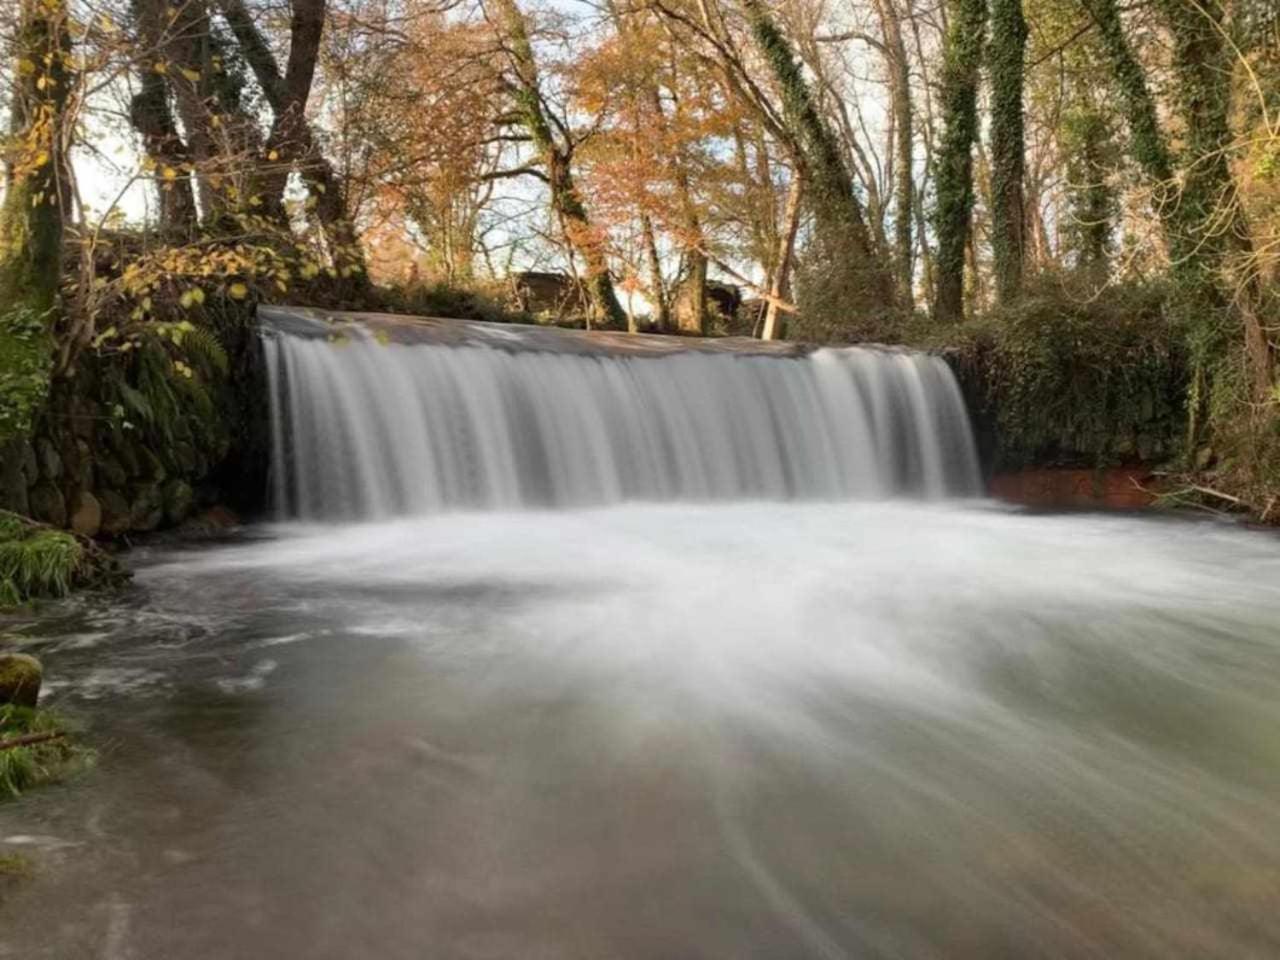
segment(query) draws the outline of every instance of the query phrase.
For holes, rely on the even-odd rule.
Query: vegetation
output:
[[[995,309],[940,341],[954,351],[953,363],[970,368],[982,390],[975,406],[994,421],[1000,437],[1000,467],[1058,463],[1094,467],[1135,462],[1166,465],[1179,451],[1185,423],[1186,352],[1169,316],[1167,289],[1142,285],[1110,290],[1106,299],[1087,299],[1081,286],[1064,285],[1060,278],[1041,277],[1013,304]]]
[[[0,800],[14,798],[36,786],[58,780],[89,758],[86,754],[75,747],[66,735],[41,738],[43,734],[65,734],[68,729],[65,720],[46,710],[34,710],[10,704],[0,704],[0,745],[26,739],[34,742],[0,748]],[[21,863],[9,863],[8,868],[17,871]]]
[[[16,605],[38,596],[62,596],[68,593],[82,563],[83,551],[74,537],[67,533],[38,527],[13,514],[0,511],[0,607]]]

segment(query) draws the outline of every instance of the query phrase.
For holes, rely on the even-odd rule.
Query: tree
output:
[[[752,37],[779,91],[785,128],[795,146],[815,222],[813,256],[819,267],[811,272],[811,288],[807,298],[808,316],[834,307],[842,312],[884,309],[892,303],[892,288],[888,275],[879,261],[840,143],[819,111],[791,46],[760,0],[744,0],[743,4]],[[838,306],[832,302],[838,295],[842,302]]]
[[[489,0],[510,66],[509,86],[518,117],[525,128],[539,157],[550,193],[551,205],[570,249],[582,257],[586,269],[585,286],[591,305],[592,319],[595,323],[615,327],[625,325],[625,315],[615,295],[607,258],[605,238],[591,223],[584,203],[575,183],[573,168],[574,142],[567,125],[548,111],[544,102],[538,67],[524,14],[514,0]]]
[[[1024,269],[1026,217],[1024,189],[1025,148],[1023,99],[1025,54],[1028,31],[1021,0],[991,0],[991,38],[988,47],[991,83],[992,222],[992,239],[997,297],[1002,304],[1014,300],[1020,291]]]
[[[964,276],[966,252],[969,245],[974,199],[973,162],[972,150],[978,134],[977,93],[986,27],[986,0],[946,0],[949,23],[944,43],[941,83],[943,133],[936,160],[935,178],[936,286],[934,314],[938,322],[948,323],[960,320],[964,313]]]
[[[14,56],[14,86],[12,126],[16,134],[7,157],[8,184],[0,214],[0,443],[25,429],[44,395],[52,359],[52,334],[61,279],[64,226],[70,204],[66,116],[71,77],[71,40],[65,0],[21,0]]]

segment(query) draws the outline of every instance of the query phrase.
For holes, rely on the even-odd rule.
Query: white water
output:
[[[278,334],[264,340],[272,396],[274,492],[279,515],[307,519],[366,519],[464,508],[581,507],[629,501],[845,499],[907,494],[933,498],[979,492],[978,469],[963,398],[947,365],[936,356],[867,349],[827,349],[796,358],[687,352],[666,356],[609,356],[506,350],[489,347],[385,344],[359,330],[341,342]]]
[[[1106,517],[1028,515],[982,503],[825,503],[643,504],[587,510],[458,513],[344,526],[285,524],[228,546],[157,550],[141,568],[132,600],[114,606],[94,597],[58,621],[22,628],[60,686],[51,705],[87,720],[102,759],[82,784],[0,808],[0,850],[37,856],[33,880],[0,898],[0,959],[56,960],[74,957],[514,960],[575,958],[633,960],[988,960],[1008,958],[1259,960],[1280,956],[1280,542],[1216,524]]]

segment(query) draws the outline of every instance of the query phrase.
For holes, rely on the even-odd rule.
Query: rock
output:
[[[40,662],[34,657],[24,654],[0,654],[0,703],[10,704],[33,709],[37,703],[42,682],[43,671]]]
[[[194,493],[190,485],[183,481],[175,479],[166,484],[163,490],[163,499],[165,518],[168,523],[175,525],[180,523],[189,516],[194,502]]]
[[[39,474],[44,480],[54,481],[61,477],[63,470],[63,462],[55,446],[49,438],[41,437],[37,442],[36,450],[39,466]]]
[[[62,493],[51,483],[41,482],[29,491],[29,507],[32,518],[59,528],[65,527],[67,519],[67,508]]]
[[[98,460],[95,466],[95,471],[98,489],[122,490],[126,487],[128,480],[128,474],[124,466],[115,457],[105,457]]]
[[[130,509],[130,528],[139,531],[152,531],[159,527],[164,518],[164,503],[160,488],[154,484],[147,484],[137,488]]]
[[[194,447],[189,443],[180,441],[174,444],[172,451],[172,459],[177,470],[189,476],[194,474],[196,470],[196,453]]]
[[[129,478],[142,476],[143,468],[135,448],[131,442],[121,442],[117,450],[118,458]]]
[[[35,485],[39,479],[39,466],[34,447],[29,442],[23,441],[21,454],[22,458],[22,470],[25,476],[28,487]]]
[[[82,439],[76,439],[75,444],[77,455],[77,478],[80,485],[85,488],[91,488],[93,483],[93,470],[91,449],[88,443]]]
[[[144,446],[139,446],[137,451],[139,463],[141,467],[141,475],[146,479],[158,484],[167,479],[168,473],[162,461],[152,450]]]
[[[102,508],[97,498],[91,493],[83,490],[75,499],[69,522],[70,529],[76,534],[87,537],[93,537],[97,535],[102,526]]]
[[[100,416],[99,409],[96,404],[80,403],[73,408],[71,420],[71,428],[74,436],[83,440],[92,440],[95,426]]]
[[[24,515],[29,513],[28,490],[29,483],[24,475],[18,440],[0,444],[0,506]]]
[[[213,538],[232,530],[240,524],[240,518],[226,506],[215,505],[194,516],[181,525],[180,532],[185,536],[195,538]]]
[[[122,494],[114,490],[100,491],[99,498],[101,509],[101,520],[100,533],[109,536],[118,536],[129,531],[131,524],[131,507]]]

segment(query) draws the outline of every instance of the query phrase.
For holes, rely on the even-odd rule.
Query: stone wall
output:
[[[219,338],[227,352],[227,370],[200,374],[199,395],[194,386],[174,381],[160,413],[158,398],[147,398],[145,378],[139,378],[137,358],[126,356],[84,359],[73,377],[56,383],[30,435],[0,446],[0,507],[85,536],[114,539],[180,524],[196,510],[218,503],[229,503],[244,511],[260,507],[265,488],[266,430],[259,348],[247,311],[220,325]]]

